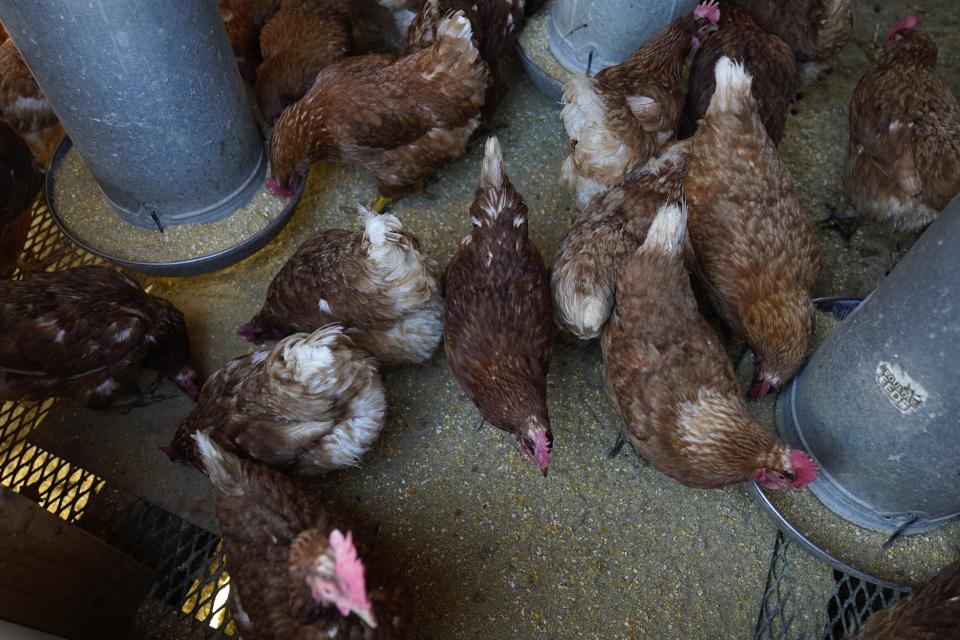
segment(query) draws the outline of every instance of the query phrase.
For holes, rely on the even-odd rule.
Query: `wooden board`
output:
[[[155,580],[154,572],[90,535],[40,508],[36,503],[0,486],[0,618],[40,630],[78,640],[122,638],[134,614]]]

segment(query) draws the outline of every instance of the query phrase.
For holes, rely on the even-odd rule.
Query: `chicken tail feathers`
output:
[[[479,183],[474,204],[470,212],[474,215],[474,224],[478,226],[487,226],[491,228],[503,222],[518,228],[527,222],[527,210],[517,192],[504,172],[502,152],[499,140],[493,135],[486,142]]]
[[[358,204],[358,211],[364,222],[364,231],[365,239],[369,242],[371,249],[382,247],[389,243],[397,243],[401,237],[399,232],[402,228],[402,224],[399,219],[390,214],[378,214],[366,208],[362,204]]]
[[[241,460],[233,454],[224,450],[204,432],[198,431],[192,435],[197,447],[203,467],[206,471],[217,490],[223,494],[235,496],[243,495],[247,480],[246,473]]]
[[[640,250],[645,251],[658,250],[670,255],[680,256],[683,249],[686,232],[687,216],[687,209],[686,204],[682,199],[679,203],[667,204],[661,206],[649,229],[645,240]]]
[[[753,102],[751,94],[752,76],[746,71],[742,62],[732,60],[724,55],[717,63],[715,69],[715,77],[716,87],[707,110],[707,116],[723,112],[739,112],[747,108],[753,108]]]

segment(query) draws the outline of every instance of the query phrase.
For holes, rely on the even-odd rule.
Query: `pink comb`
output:
[[[720,17],[720,8],[716,0],[708,0],[708,1],[700,4],[696,7],[693,13],[695,17],[705,18],[713,24],[718,24]]]
[[[237,335],[252,343],[256,341],[256,334],[253,322],[251,321],[240,326],[237,330]]]
[[[287,187],[282,186],[274,177],[268,177],[266,180],[266,187],[276,196],[286,198],[293,196],[293,190]]]
[[[888,31],[886,35],[886,40],[888,41],[902,30],[911,29],[915,28],[919,21],[917,14],[911,12],[908,13],[894,24]]]
[[[371,609],[371,604],[367,595],[365,584],[365,567],[358,557],[358,553],[352,541],[352,532],[348,532],[345,537],[339,530],[334,529],[329,536],[329,541],[335,556],[335,572],[337,581],[350,606],[345,607],[346,603],[338,603],[338,608],[343,616],[349,615],[351,609]]]
[[[794,476],[794,481],[790,484],[794,488],[799,488],[807,485],[815,480],[817,473],[817,468],[815,463],[811,457],[804,451],[793,448],[790,452],[790,461],[793,468]]]

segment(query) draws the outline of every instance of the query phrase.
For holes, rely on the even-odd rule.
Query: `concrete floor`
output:
[[[460,390],[441,354],[422,366],[385,371],[390,416],[382,436],[359,469],[330,474],[318,491],[358,510],[381,526],[379,534],[415,604],[411,626],[413,638],[751,638],[754,628],[776,530],[741,486],[709,491],[686,489],[643,463],[628,449],[611,462],[605,458],[620,425],[602,391],[599,344],[567,342],[558,345],[549,377],[549,405],[556,441],[550,476],[544,479],[504,434],[493,429],[473,430],[479,414]],[[802,203],[813,222],[826,217],[829,208],[847,209],[840,178],[847,137],[847,107],[854,84],[878,55],[876,39],[909,7],[921,11],[921,23],[939,38],[942,74],[960,92],[960,14],[949,0],[913,4],[880,0],[872,3],[857,2],[855,35],[829,73],[803,88],[781,148],[794,174]],[[155,293],[173,300],[187,316],[199,370],[208,375],[231,358],[251,350],[233,331],[257,311],[270,278],[303,240],[327,227],[357,228],[354,204],[375,199],[374,182],[359,169],[315,164],[295,218],[276,240],[254,257],[216,274],[183,279],[146,278]],[[110,484],[138,494],[215,531],[209,484],[198,472],[168,463],[155,447],[167,442],[191,404],[180,397],[125,416],[86,412],[59,402],[30,440],[102,476]],[[548,257],[576,214],[556,178],[568,145],[554,104],[541,95],[514,65],[513,87],[500,112],[500,136],[508,172],[531,208],[530,233]],[[468,211],[479,169],[483,140],[476,139],[465,156],[440,173],[424,194],[405,198],[392,209],[442,267],[470,225]],[[863,228],[846,244],[835,232],[823,231],[824,271],[816,294],[866,295],[911,243],[912,238]]]

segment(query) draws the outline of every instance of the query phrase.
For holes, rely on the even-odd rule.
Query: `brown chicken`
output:
[[[242,77],[248,82],[255,82],[256,70],[260,60],[258,36],[258,28],[250,18],[230,8],[230,0],[219,0],[219,9]]]
[[[699,48],[716,26],[720,16],[720,9],[714,0],[699,5],[692,14],[679,18],[617,65],[605,69],[592,78],[582,75],[572,75],[565,85],[561,115],[573,149],[562,165],[562,180],[576,197],[576,204],[582,209],[595,196],[621,183],[632,170],[642,165],[676,133],[682,111],[685,91],[682,75],[685,58],[691,48]]]
[[[960,105],[948,86],[936,75],[937,45],[930,35],[916,30],[917,17],[909,13],[887,33],[887,55],[881,63],[862,78],[853,94],[849,111],[850,138],[845,174],[845,184],[849,199],[859,214],[882,222],[898,230],[919,230],[932,221],[960,189]]]
[[[285,111],[275,126],[270,149],[273,176],[266,183],[278,195],[289,196],[312,162],[322,160],[360,164],[373,173],[381,197],[374,209],[381,212],[388,198],[399,197],[465,151],[466,142],[479,124],[488,72],[473,41],[470,22],[460,11],[440,22],[437,44],[398,59],[385,55],[371,55],[348,58],[323,69],[306,96]]]
[[[462,241],[444,275],[444,345],[449,364],[459,383],[486,421],[514,436],[522,450],[546,475],[552,448],[552,435],[546,403],[546,379],[555,333],[548,274],[539,251],[529,238],[527,208],[505,173],[500,145],[496,137],[487,140],[479,183],[471,210],[472,230]]]
[[[763,30],[745,13],[729,2],[723,2],[719,28],[696,53],[692,64],[685,107],[683,133],[690,136],[706,111],[715,87],[714,71],[717,62],[722,56],[741,61],[753,78],[752,91],[762,121],[773,142],[778,145],[783,135],[787,110],[793,96],[798,77],[798,67],[793,53],[789,46],[778,37]]]
[[[717,310],[737,333],[744,337],[754,354],[756,367],[752,397],[759,398],[790,380],[804,363],[815,317],[810,292],[818,276],[820,253],[817,240],[795,197],[792,176],[762,124],[751,91],[751,77],[741,65],[723,56],[716,66],[716,88],[707,111],[694,136],[683,189],[690,204],[689,234],[696,257],[696,269]]]
[[[250,341],[281,337],[294,332],[311,331],[334,322],[343,324],[354,342],[384,364],[393,365],[424,362],[436,351],[442,336],[442,300],[437,282],[431,272],[434,262],[422,253],[417,238],[403,230],[399,219],[389,214],[377,215],[360,206],[365,228],[362,232],[333,229],[323,231],[304,243],[286,263],[270,284],[263,308],[252,321],[240,328],[239,334]]]
[[[769,489],[798,488],[813,481],[817,467],[803,451],[793,450],[751,417],[738,392],[733,369],[719,339],[699,312],[683,262],[686,210],[683,203],[662,206],[653,221],[642,246],[622,263],[617,278],[617,304],[601,339],[607,378],[607,390],[626,425],[626,437],[638,454],[672,478],[690,487],[709,488],[752,479]]]
[[[73,398],[92,408],[106,408],[120,394],[136,386],[135,375],[142,368],[154,369],[168,377],[194,400],[199,390],[195,374],[189,363],[189,344],[183,315],[168,301],[148,294],[130,277],[116,270],[100,266],[84,266],[53,273],[39,273],[22,280],[0,281],[0,386],[0,400],[40,400],[50,397]]]
[[[580,214],[561,242],[551,267],[551,287],[558,321],[580,338],[587,339],[598,337],[612,310],[617,273],[621,261],[639,247],[646,235],[648,227],[659,207],[665,203],[678,201],[690,143],[686,141],[669,144],[640,169],[632,173],[622,185],[595,198]]]
[[[853,0],[732,0],[732,2],[751,15],[761,28],[779,37],[790,46],[799,62],[825,62],[835,57],[846,44],[852,31],[853,17]]]
[[[407,53],[431,46],[435,42],[437,26],[445,14],[461,9],[470,21],[477,41],[481,58],[487,63],[490,71],[483,110],[488,119],[507,91],[504,75],[504,66],[508,56],[514,49],[524,22],[524,2],[520,0],[427,0],[420,12],[412,22],[407,31]]]
[[[6,40],[0,47],[0,117],[8,122],[26,142],[42,167],[46,168],[57,146],[64,135],[64,131],[52,109],[14,45],[12,40]]]
[[[960,625],[960,560],[944,568],[926,585],[909,596],[870,616],[859,632],[853,636],[853,640],[945,640],[956,638]]]
[[[0,279],[10,277],[16,268],[27,237],[32,218],[32,206],[42,183],[41,173],[29,148],[24,141],[8,123],[0,119]]]
[[[256,73],[256,94],[264,119],[272,124],[286,107],[301,99],[311,87],[320,71],[346,55],[352,48],[351,26],[346,16],[336,9],[329,0],[283,0],[281,7],[264,26],[260,34],[260,47],[263,60]]]
[[[239,458],[220,447],[204,433],[196,433],[195,440],[203,465],[215,488],[216,509],[230,577],[229,605],[237,628],[244,639],[299,640],[345,639],[366,640],[399,638],[400,621],[395,599],[382,581],[384,576],[365,563],[368,555],[359,552],[342,516],[325,506],[281,472]]]
[[[235,359],[218,371],[204,384],[197,405],[180,425],[169,448],[164,450],[173,461],[197,466],[198,460],[192,436],[199,431],[207,434],[222,447],[236,454],[302,477],[314,477],[333,469],[357,465],[360,458],[376,439],[383,424],[385,409],[384,389],[374,361],[354,344],[339,325],[329,325],[310,334],[302,333],[289,336],[269,351],[262,351]]]
[[[252,24],[258,30],[264,26],[269,19],[280,7],[281,0],[221,0],[221,3],[234,12],[239,14]]]

